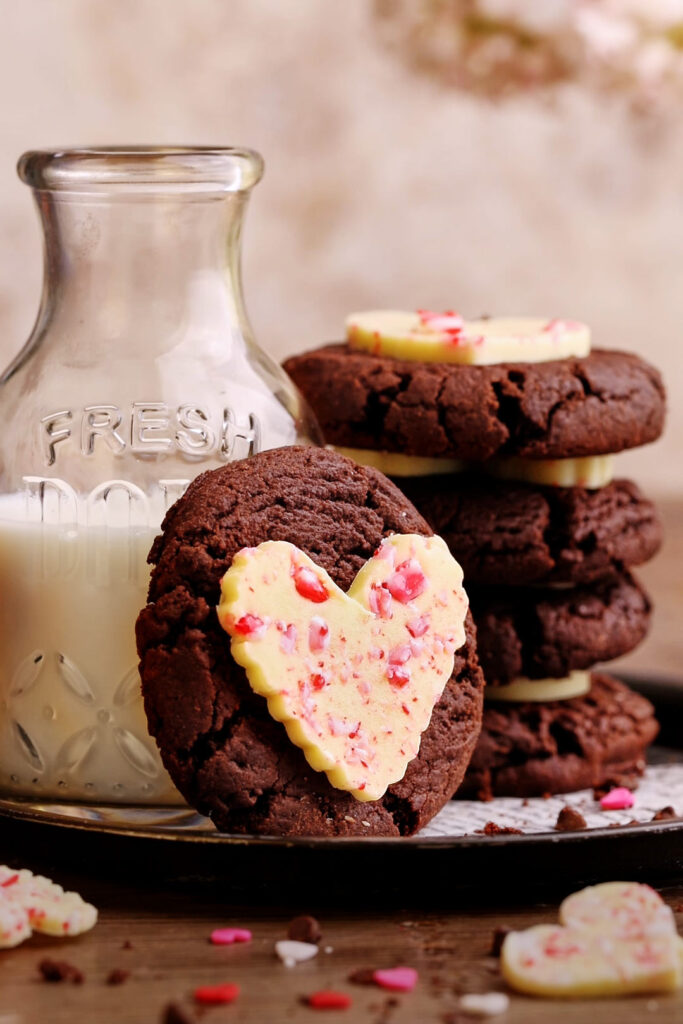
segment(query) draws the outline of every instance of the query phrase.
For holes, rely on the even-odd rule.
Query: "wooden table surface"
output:
[[[405,877],[405,898],[397,897],[395,907],[374,908],[364,894],[382,880],[358,877],[356,899],[334,908],[335,877],[331,877],[325,907],[308,898],[304,881],[299,892],[283,890],[266,908],[250,898],[248,885],[234,898],[188,880],[174,884],[108,880],[95,863],[86,872],[75,869],[57,880],[78,889],[100,908],[100,919],[93,932],[74,940],[33,939],[15,950],[0,952],[0,1024],[154,1024],[165,1021],[165,1008],[174,1001],[188,1013],[187,1020],[205,1024],[302,1022],[320,1019],[373,1024],[448,1024],[467,1020],[458,1011],[459,993],[504,990],[496,959],[489,954],[493,929],[501,924],[518,929],[557,918],[557,898],[546,904],[520,903],[517,879],[511,877],[505,903],[456,905],[452,898],[442,901],[447,910],[423,910],[410,905],[411,877]],[[663,553],[640,574],[659,606],[657,624],[641,652],[620,664],[665,674],[683,675],[680,620],[683,612],[680,566],[683,560],[683,503],[668,503],[662,507],[669,537]],[[589,1021],[629,1024],[683,1022],[683,995],[563,1002],[512,996],[503,1024],[572,1024]],[[324,935],[317,958],[288,969],[274,955],[274,941],[285,937],[288,920],[300,913],[312,913],[320,920]],[[412,994],[397,994],[348,982],[354,969],[394,966],[400,964],[416,967],[421,978]],[[196,986],[236,981],[241,987],[241,996],[231,1006],[203,1009],[193,1005],[192,993]],[[44,982],[37,966],[44,957],[67,960],[84,972],[83,984]],[[353,1005],[345,1011],[316,1011],[302,1004],[301,997],[324,987],[349,993]],[[232,925],[252,929],[252,943],[229,947],[213,947],[207,939],[213,928]],[[678,884],[661,891],[676,912],[679,928],[683,933],[683,876]],[[1,823],[0,848],[11,852],[13,824]],[[131,972],[121,985],[106,984],[113,969]],[[41,847],[31,868],[43,862],[50,850]]]

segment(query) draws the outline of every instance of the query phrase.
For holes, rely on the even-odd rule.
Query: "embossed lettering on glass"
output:
[[[0,795],[6,799],[136,805],[172,805],[181,802],[148,735],[141,699],[134,636],[135,617],[145,602],[149,573],[146,556],[164,513],[198,473],[271,447],[319,440],[298,392],[277,364],[255,345],[245,312],[240,281],[240,233],[249,190],[260,178],[263,163],[257,153],[239,149],[138,149],[29,152],[19,162],[19,175],[34,191],[45,234],[45,279],[37,323],[27,344],[0,379]]]

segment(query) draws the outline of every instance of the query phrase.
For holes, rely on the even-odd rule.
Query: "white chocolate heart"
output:
[[[14,870],[2,864],[0,868],[0,893],[5,901],[25,911],[31,930],[55,936],[75,936],[89,930],[95,925],[97,918],[97,909],[83,900],[79,894],[67,891],[49,879],[24,869]]]
[[[392,783],[399,781],[419,750],[420,740],[453,669],[455,651],[463,645],[467,598],[462,586],[462,571],[441,538],[398,534],[385,539],[374,556],[363,565],[346,595],[325,571],[294,545],[279,540],[238,552],[223,579],[218,615],[221,625],[230,634],[232,655],[245,670],[252,689],[266,698],[271,716],[284,724],[291,741],[302,749],[312,769],[325,772],[331,784],[361,801],[378,800]]]
[[[560,925],[542,925],[506,935],[501,952],[501,970],[509,985],[520,992],[543,996],[576,997],[620,995],[642,992],[667,992],[676,990],[683,982],[683,961],[680,938],[677,934],[673,914],[653,890],[637,883],[605,883],[580,891],[567,898],[560,907]]]
[[[577,321],[522,317],[488,318],[466,322],[457,312],[438,313],[425,310],[414,312],[391,310],[375,310],[351,314],[346,321],[347,340],[352,348],[394,358],[412,361],[483,365],[511,362],[540,362],[588,355],[591,346],[590,331],[586,325]]]

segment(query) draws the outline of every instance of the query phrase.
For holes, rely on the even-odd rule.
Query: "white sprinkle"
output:
[[[459,1003],[459,1010],[467,1015],[481,1018],[499,1015],[505,1013],[509,1007],[509,998],[504,992],[491,992],[478,994],[469,994],[461,997]]]
[[[332,946],[325,946],[324,949],[325,954],[330,954],[334,951]]]
[[[297,963],[306,961],[311,959],[317,955],[319,950],[317,945],[310,943],[302,942],[294,940],[280,940],[275,943],[275,951],[277,955],[282,961],[285,967],[290,968],[296,966]]]
[[[361,824],[365,827],[370,827],[370,822],[366,820],[362,820]]]
[[[345,814],[344,819],[345,821],[352,824],[355,824],[355,820],[350,816]]]

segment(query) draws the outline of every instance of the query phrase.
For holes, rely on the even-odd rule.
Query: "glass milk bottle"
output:
[[[40,803],[163,805],[181,802],[148,735],[141,699],[134,636],[134,622],[146,599],[149,571],[145,558],[165,512],[198,473],[269,448],[318,439],[298,392],[278,365],[255,345],[245,312],[240,281],[240,237],[247,198],[262,172],[261,156],[246,149],[128,148],[26,153],[19,162],[19,176],[33,189],[45,235],[45,279],[38,319],[29,341],[0,380],[0,798]]]

